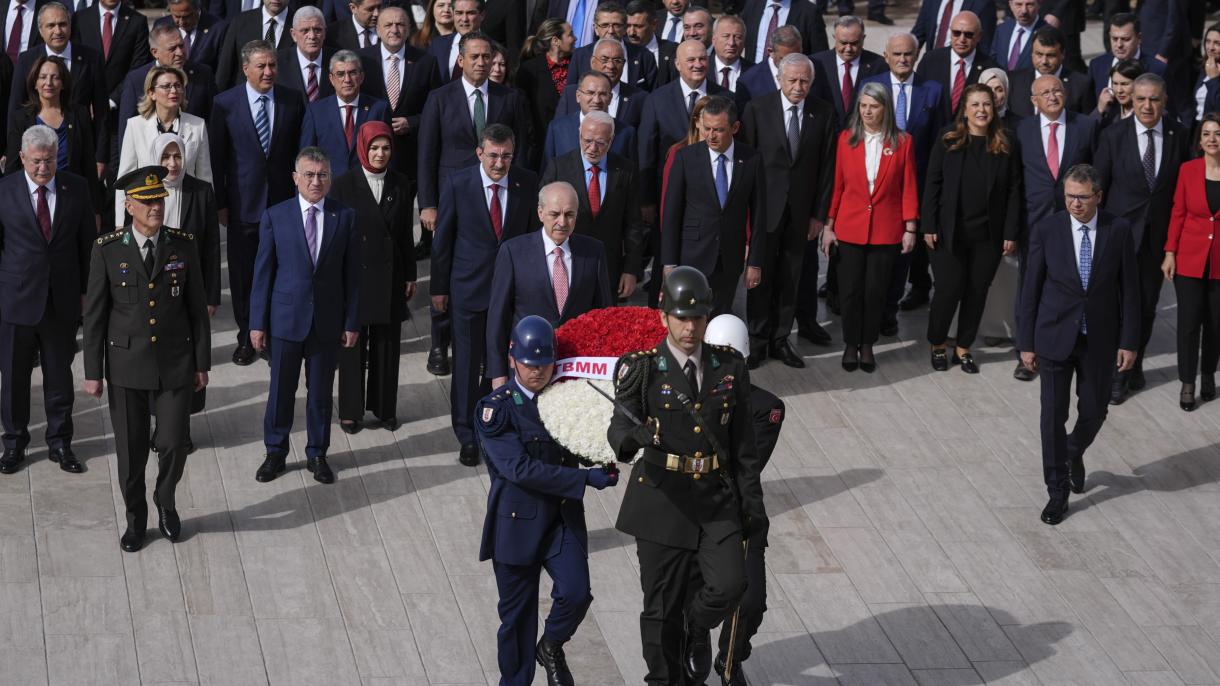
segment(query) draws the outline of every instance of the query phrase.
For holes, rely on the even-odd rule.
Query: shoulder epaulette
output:
[[[621,357],[628,359],[634,359],[654,356],[654,355],[658,354],[658,350],[655,346],[654,348],[637,351],[625,354]]]
[[[738,357],[742,357],[741,353],[731,346],[719,344],[706,344],[711,348],[717,351],[727,353]]]
[[[126,229],[119,229],[100,237],[95,241],[99,245],[104,245],[119,239],[126,233]]]
[[[166,230],[169,234],[175,237],[180,238],[187,240],[194,240],[194,237],[192,233],[173,228],[168,228],[167,226]]]

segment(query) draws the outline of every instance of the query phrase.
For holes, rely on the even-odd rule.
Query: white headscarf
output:
[[[167,177],[163,182],[169,193],[165,201],[164,225],[175,228],[181,228],[181,208],[179,195],[181,191],[182,181],[187,174],[190,162],[187,157],[187,147],[184,141],[177,133],[160,133],[153,141],[152,150],[153,154],[152,159],[154,164],[159,164],[165,151],[170,144],[176,144],[182,156],[181,168],[178,177],[172,180]]]

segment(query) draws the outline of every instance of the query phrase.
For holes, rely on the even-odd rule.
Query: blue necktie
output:
[[[681,17],[669,17],[671,24],[666,39],[671,42],[680,43],[681,41],[682,32],[680,31]]]
[[[1092,245],[1089,236],[1089,228],[1083,225],[1080,229],[1082,232],[1079,261],[1079,272],[1082,286],[1087,292],[1091,272],[1092,254]],[[1087,323],[1083,315],[1082,317],[1081,324],[1081,334],[1087,334]]]
[[[260,144],[265,155],[269,155],[271,132],[267,108],[268,97],[262,94],[258,99],[259,106],[256,114],[255,121],[256,130]]]
[[[726,157],[723,153],[717,156],[717,165],[715,177],[715,185],[719,206],[723,209],[726,203],[728,188],[728,182],[726,164]]]
[[[585,35],[586,0],[576,0],[576,6],[572,16],[571,26],[576,38],[576,42],[575,47],[581,47],[586,44]]]
[[[905,83],[899,83],[899,93],[897,98],[896,111],[896,124],[899,129],[905,131],[907,126],[907,97],[905,91]]]

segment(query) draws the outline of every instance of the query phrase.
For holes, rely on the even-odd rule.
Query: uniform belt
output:
[[[718,458],[716,454],[706,455],[700,452],[693,455],[683,455],[668,453],[653,449],[645,449],[644,456],[646,461],[663,467],[670,471],[692,474],[694,478],[698,478],[702,475],[706,475],[719,468]]]

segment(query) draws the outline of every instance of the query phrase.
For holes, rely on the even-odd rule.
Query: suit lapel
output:
[[[1095,233],[1090,274],[1090,281],[1089,290],[1091,290],[1096,280],[1094,276],[1097,272],[1104,252],[1108,245],[1110,236],[1110,227],[1104,224],[1099,215]]]
[[[883,145],[880,157],[877,174],[873,186],[873,190],[869,197],[874,197],[881,188],[891,165],[891,161],[894,153],[894,148],[889,144],[883,141]],[[861,141],[861,147],[866,145]]]
[[[337,230],[337,214],[334,210],[334,208],[324,201],[322,204],[323,231],[322,242],[319,252],[318,261],[315,270],[319,267],[326,258],[329,252],[329,248],[334,241]]]
[[[281,136],[281,132],[286,128],[285,123],[289,121],[286,107],[280,93],[274,92],[278,90],[273,87],[274,99],[274,119],[272,123],[272,130],[269,144],[269,148],[274,149],[277,141]],[[257,138],[257,131],[255,137]]]
[[[55,210],[52,215],[51,232],[49,243],[55,240],[62,225],[67,203],[75,199],[68,198],[68,188],[56,177],[55,182],[57,200]]]
[[[1080,272],[1078,262],[1076,258],[1074,229],[1070,215],[1066,220],[1066,231],[1057,231],[1058,236],[1055,239],[1063,242],[1063,248],[1060,252],[1064,255],[1066,262],[1066,267],[1077,276],[1072,282],[1083,292],[1086,291],[1080,279]]]

